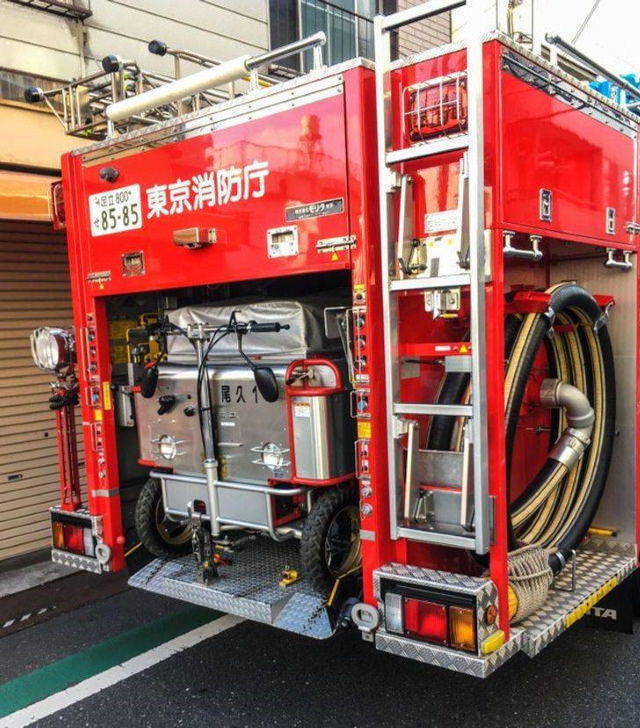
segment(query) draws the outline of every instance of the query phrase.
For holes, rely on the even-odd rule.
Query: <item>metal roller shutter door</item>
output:
[[[55,416],[48,408],[49,384],[51,377],[35,368],[32,361],[28,337],[33,329],[42,325],[69,326],[72,322],[69,276],[65,236],[54,231],[49,223],[0,222],[0,560],[48,547],[50,543],[48,508],[58,502],[58,477]],[[77,432],[81,449],[81,432]],[[84,474],[81,469],[84,491]]]

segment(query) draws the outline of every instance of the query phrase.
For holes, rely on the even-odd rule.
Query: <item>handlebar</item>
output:
[[[278,322],[264,323],[258,323],[255,321],[250,321],[247,323],[238,323],[234,328],[237,333],[245,334],[250,332],[265,333],[277,333],[283,330],[287,330],[291,327],[288,323],[283,325]]]
[[[277,322],[269,322],[259,323],[253,320],[246,322],[239,322],[231,323],[221,326],[203,326],[202,330],[209,333],[221,333],[225,331],[228,333],[235,333],[243,336],[252,333],[277,333],[281,331],[290,329],[290,325]],[[158,328],[166,335],[187,335],[184,329],[181,329],[170,324],[168,330],[166,323]]]

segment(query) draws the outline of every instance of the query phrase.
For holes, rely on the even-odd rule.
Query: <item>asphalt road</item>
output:
[[[36,723],[40,726],[259,726],[474,726],[590,726],[640,726],[640,635],[631,636],[591,629],[579,624],[556,640],[533,661],[519,654],[485,682],[377,652],[354,631],[340,633],[332,640],[319,642],[249,622],[244,622]],[[62,659],[146,625],[161,625],[185,605],[142,592],[128,590],[58,616],[0,639],[0,688],[20,676],[47,665],[63,665]]]

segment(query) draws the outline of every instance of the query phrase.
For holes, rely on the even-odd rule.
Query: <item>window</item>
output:
[[[327,36],[327,44],[324,50],[326,64],[332,65],[359,56],[373,59],[373,17],[378,11],[378,0],[270,0],[271,47],[274,48],[323,30]],[[308,70],[312,62],[312,53],[308,52],[304,54],[301,68],[299,57],[293,57],[284,63],[289,67],[298,70]]]

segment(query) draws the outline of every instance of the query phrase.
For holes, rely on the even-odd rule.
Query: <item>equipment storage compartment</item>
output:
[[[301,481],[328,484],[338,482],[353,473],[355,431],[349,409],[349,391],[344,384],[345,372],[335,362],[324,359],[296,360],[289,365],[286,375],[288,413],[293,443],[293,464],[294,478]]]
[[[601,101],[599,95],[581,86],[576,80],[502,36],[484,43],[484,102],[485,226],[593,242],[602,241],[631,245],[635,242],[627,226],[635,220],[637,119],[629,112]],[[418,186],[428,182],[428,190],[412,195],[416,213],[415,238],[457,229],[459,219],[456,199],[461,189],[457,163],[466,147],[467,87],[466,52],[457,50],[415,63],[405,63],[391,73],[391,103],[400,123],[393,125],[394,153],[407,160],[400,169],[416,177]],[[420,144],[434,143],[451,148],[447,156],[439,155],[437,167],[426,157],[419,166],[409,161],[418,155]],[[425,110],[417,105],[424,87],[428,87],[432,96]],[[416,133],[415,128],[430,122],[429,132]],[[421,250],[415,250],[415,261],[419,262]]]
[[[636,468],[633,462],[624,475],[616,465],[618,421],[636,433],[636,411],[616,415],[617,390],[636,403],[635,301],[636,265],[631,256],[635,224],[637,119],[503,36],[473,36],[468,43],[389,62],[391,33],[419,16],[416,11],[380,21],[376,56],[380,178],[387,426],[389,442],[388,494],[394,555],[373,574],[380,627],[364,606],[353,614],[367,639],[374,630],[377,648],[484,677],[518,648],[533,655],[634,569]],[[614,342],[617,295],[621,295],[634,335]],[[416,630],[416,610],[438,615],[437,630]],[[468,621],[464,641],[458,629],[462,613]],[[627,512],[618,507],[623,480]],[[606,534],[606,544],[598,543],[593,534]]]

